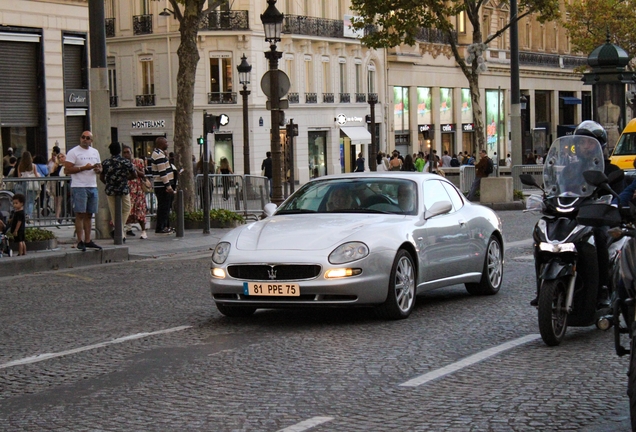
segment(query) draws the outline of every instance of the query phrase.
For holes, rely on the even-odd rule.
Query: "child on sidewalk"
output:
[[[23,194],[15,194],[12,198],[14,213],[12,218],[10,221],[10,231],[13,235],[14,241],[18,242],[18,255],[26,255],[25,230],[25,211],[24,213],[25,197]]]

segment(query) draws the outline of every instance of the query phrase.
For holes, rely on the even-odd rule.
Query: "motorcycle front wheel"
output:
[[[636,348],[636,338],[632,337],[630,347],[630,362],[628,370],[628,384],[627,393],[629,398],[630,412],[631,423],[633,431],[636,431],[636,354],[634,351]]]
[[[544,342],[549,346],[558,346],[566,333],[568,316],[566,308],[567,290],[567,285],[565,279],[557,279],[555,280],[544,281],[541,287],[538,304],[538,318],[540,334]]]

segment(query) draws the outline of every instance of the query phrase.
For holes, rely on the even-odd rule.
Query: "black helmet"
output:
[[[576,128],[573,135],[580,135],[589,136],[597,139],[601,145],[603,149],[606,147],[607,141],[607,134],[604,128],[598,123],[594,121],[587,120],[580,123]]]

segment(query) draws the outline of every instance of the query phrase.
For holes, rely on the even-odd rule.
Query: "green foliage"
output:
[[[634,3],[614,0],[587,0],[584,2],[578,1],[566,3],[565,9],[568,14],[567,18],[561,23],[568,32],[574,50],[587,55],[597,47],[605,43],[609,31],[610,41],[624,49],[631,59],[636,55],[636,40],[633,36],[636,25],[636,14],[634,14]]]
[[[56,238],[55,234],[51,231],[44,229],[33,227],[27,227],[25,231],[25,241],[28,242],[41,241],[57,239]]]
[[[516,200],[523,200],[524,198],[524,196],[523,191],[519,190],[514,190],[513,193],[513,199]]]
[[[241,223],[245,223],[245,218],[241,215],[237,213],[233,212],[229,210],[219,208],[217,209],[210,209],[210,221],[216,221],[220,223],[224,223],[234,221]],[[199,211],[184,212],[184,221],[203,221],[203,210],[197,210]],[[171,222],[176,220],[176,213],[172,212],[171,211],[170,218]]]

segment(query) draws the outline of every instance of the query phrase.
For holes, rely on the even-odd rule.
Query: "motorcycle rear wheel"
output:
[[[636,430],[636,354],[634,351],[636,348],[636,338],[632,337],[631,342],[630,358],[630,362],[628,372],[628,383],[627,394],[629,398],[630,411],[630,415],[632,430]]]
[[[568,316],[566,308],[567,289],[567,285],[563,279],[544,281],[541,287],[538,305],[538,320],[540,333],[544,343],[549,346],[555,346],[559,345],[565,335],[567,328],[567,320]]]

